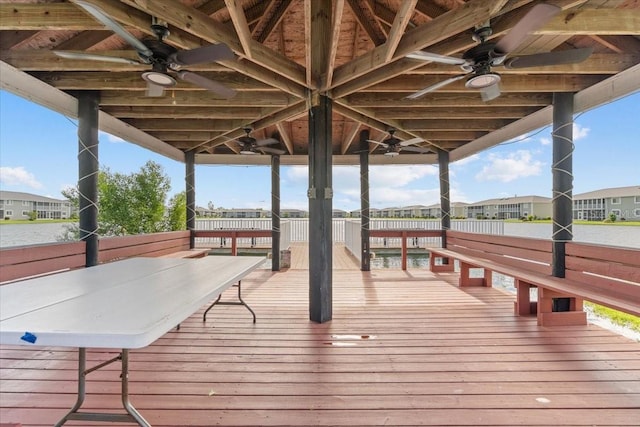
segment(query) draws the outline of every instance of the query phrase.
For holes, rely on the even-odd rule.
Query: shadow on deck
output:
[[[257,324],[252,324],[250,314],[240,307],[216,306],[203,325],[200,311],[183,323],[180,331],[170,332],[150,347],[131,352],[131,391],[133,403],[153,426],[201,425],[248,426],[497,425],[548,426],[637,425],[640,418],[640,344],[595,326],[538,328],[535,318],[513,316],[513,296],[492,288],[457,288],[453,275],[436,275],[424,270],[377,270],[366,274],[354,269],[333,271],[334,318],[323,325],[308,321],[308,270],[291,268],[288,272],[255,271],[243,281],[243,295],[259,316]],[[31,349],[4,346],[1,350],[1,423],[20,422],[25,426],[54,424],[75,401],[76,351],[59,348]],[[87,408],[119,408],[119,364],[89,374]],[[108,359],[113,353],[89,351],[91,364]]]

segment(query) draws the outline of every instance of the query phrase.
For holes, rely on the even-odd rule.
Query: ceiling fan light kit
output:
[[[472,76],[466,81],[465,86],[471,89],[483,89],[499,83],[501,79],[500,75],[494,72],[489,72],[484,74],[477,74]]]
[[[147,71],[142,74],[142,78],[149,83],[153,84],[167,88],[175,86],[177,83],[173,77],[166,73],[155,71]]]

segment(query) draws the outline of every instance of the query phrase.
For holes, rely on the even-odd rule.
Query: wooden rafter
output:
[[[330,87],[333,75],[333,71],[335,67],[335,62],[338,46],[340,31],[340,25],[342,20],[342,16],[344,8],[344,0],[337,0],[334,2],[331,22],[332,29],[331,40],[331,45],[329,51],[329,60],[324,75],[323,84],[322,82],[321,90],[325,91]]]
[[[291,137],[290,126],[287,122],[279,122],[275,124],[275,125],[280,135],[280,139],[285,146],[290,155],[294,153],[293,142]]]
[[[237,0],[225,0],[225,3],[229,12],[245,56],[250,59],[252,58],[252,36],[241,3]]]
[[[348,150],[359,131],[361,127],[360,123],[354,121],[351,125],[350,129],[343,138],[341,144],[341,154],[345,154]],[[348,126],[346,120],[344,126]]]
[[[376,46],[382,45],[385,41],[384,35],[382,31],[374,25],[373,21],[366,15],[364,9],[360,5],[358,0],[347,0],[348,3],[356,19],[360,25],[365,31],[369,37]]]
[[[253,31],[253,36],[258,42],[263,43],[281,22],[285,14],[291,5],[293,0],[282,0],[277,2],[272,2],[256,25]],[[269,9],[273,9],[269,14]]]
[[[387,40],[385,43],[385,48],[384,56],[385,62],[389,62],[394,56],[397,47],[403,35],[408,24],[416,4],[417,0],[406,0],[401,3],[401,6],[396,15],[394,20]]]

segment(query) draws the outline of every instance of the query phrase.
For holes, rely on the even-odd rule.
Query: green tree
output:
[[[164,230],[165,202],[170,186],[169,178],[159,164],[149,161],[136,173],[129,174],[113,173],[108,169],[104,169],[99,175],[98,181],[99,207],[98,221],[101,229],[101,235],[117,235],[160,232]]]
[[[186,201],[186,194],[184,191],[175,195],[170,199],[167,214],[167,221],[166,228],[171,231],[184,230],[186,229],[187,212]]]

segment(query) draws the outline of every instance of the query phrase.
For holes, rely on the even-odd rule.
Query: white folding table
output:
[[[129,401],[128,388],[128,351],[149,345],[190,316],[201,307],[265,262],[265,257],[210,256],[197,259],[135,258],[13,283],[0,287],[0,344],[75,347],[79,348],[78,371],[78,399],[72,410],[55,425],[60,426],[69,420],[135,422],[143,426],[150,426]],[[117,360],[122,360],[122,401],[126,414],[101,413],[80,411],[85,395],[86,375]],[[86,369],[86,348],[122,349],[119,356],[92,368]]]

